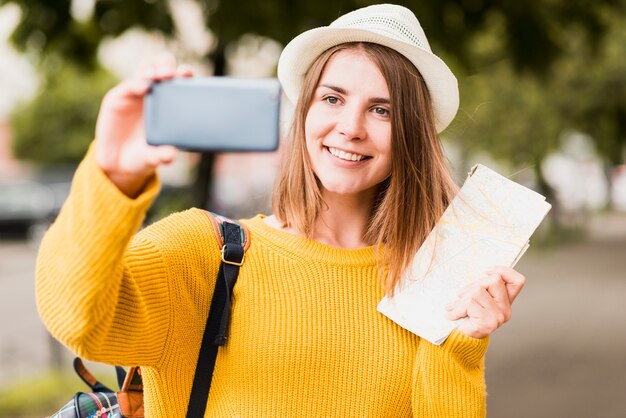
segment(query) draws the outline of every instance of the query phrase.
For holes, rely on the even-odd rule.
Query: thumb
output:
[[[157,154],[161,164],[168,164],[174,161],[177,155],[177,149],[173,146],[168,145],[165,145],[157,147]]]

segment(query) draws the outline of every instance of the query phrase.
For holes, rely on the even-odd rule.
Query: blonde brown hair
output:
[[[457,189],[449,174],[436,130],[430,96],[424,80],[414,65],[398,52],[378,44],[358,42],[342,44],[331,48],[320,55],[307,72],[295,111],[295,116],[291,131],[290,149],[286,150],[273,195],[273,211],[284,227],[296,229],[307,236],[311,234],[313,226],[324,205],[320,189],[320,184],[313,171],[307,151],[304,129],[306,117],[315,91],[325,67],[330,58],[339,51],[356,49],[365,52],[381,71],[390,92],[392,136],[392,160],[390,177],[380,184],[371,211],[368,226],[364,233],[365,242],[377,245],[384,288],[391,293],[415,254],[447,206]]]

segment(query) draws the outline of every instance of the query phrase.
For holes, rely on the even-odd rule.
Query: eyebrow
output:
[[[326,84],[321,84],[317,87],[324,87],[332,90],[344,95],[348,93],[344,88],[337,86]],[[373,103],[382,104],[390,104],[390,99],[381,97],[371,97],[370,99],[369,97],[369,102]]]

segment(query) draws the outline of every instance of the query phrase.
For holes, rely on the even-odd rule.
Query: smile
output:
[[[335,148],[329,147],[327,147],[328,151],[334,156],[343,160],[350,161],[360,161],[369,157],[359,154],[351,153],[340,150]]]

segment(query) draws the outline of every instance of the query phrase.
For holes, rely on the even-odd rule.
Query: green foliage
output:
[[[84,155],[89,144],[93,140],[95,123],[100,103],[105,92],[117,82],[113,76],[101,69],[87,72],[69,63],[48,59],[44,64],[45,73],[40,92],[34,100],[17,108],[12,115],[11,122],[14,131],[13,150],[17,158],[36,162],[42,165],[77,163]]]
[[[560,116],[571,126],[592,136],[601,155],[613,165],[623,163],[626,135],[626,14],[612,14],[606,17],[610,24],[605,43],[595,52],[584,47],[580,41],[580,36],[573,36],[569,45],[570,54],[557,62],[554,68],[554,75],[553,89],[559,93],[555,100]]]
[[[575,128],[592,134],[604,156],[614,163],[621,162],[626,133],[625,35],[626,0],[530,0],[523,2],[504,0],[449,0],[431,1],[403,0],[398,2],[415,10],[435,50],[461,75],[462,108],[457,121],[447,133],[462,139],[465,150],[486,149],[496,156],[522,166],[534,165],[536,170],[543,157],[557,145],[556,140],[563,130]],[[132,27],[158,30],[170,36],[174,31],[168,0],[95,0],[94,14],[80,23],[71,17],[69,0],[49,1],[21,0],[22,19],[13,35],[14,44],[43,56],[63,56],[80,66],[93,65],[97,45],[107,36],[115,36]],[[24,108],[14,117],[17,129],[16,151],[17,156],[47,163],[74,161],[82,155],[91,135],[99,101],[107,85],[100,70],[92,77],[66,65],[62,74],[51,76],[45,64],[40,67],[47,72],[48,86],[32,108]],[[251,1],[195,0],[201,5],[207,25],[220,40],[212,56],[216,68],[222,68],[223,51],[226,45],[251,32],[285,42],[304,30],[326,24],[345,12],[377,2],[369,0],[307,1],[281,0]],[[76,92],[85,95],[84,101],[78,100]],[[3,5],[16,0],[0,0]]]
[[[526,70],[543,75],[553,62],[564,50],[564,45],[567,41],[567,31],[572,28],[582,28],[589,45],[597,45],[606,29],[603,13],[609,8],[624,7],[623,0],[583,0],[579,1],[559,0],[548,1],[542,0],[513,1],[507,0],[445,0],[433,1],[406,0],[396,2],[410,8],[416,13],[430,40],[438,52],[444,51],[453,56],[466,68],[474,70],[482,64],[471,52],[471,45],[476,37],[489,30],[493,20],[498,19],[504,22],[502,29],[503,54],[510,58],[515,69],[522,72]],[[224,44],[238,39],[243,33],[252,32],[286,43],[302,31],[327,24],[342,14],[354,9],[381,2],[374,0],[305,1],[282,0],[241,1],[197,0],[205,6],[207,24],[218,36]]]
[[[134,0],[130,1],[110,0],[96,0],[94,15],[86,21],[76,21],[71,14],[71,0],[50,0],[46,1],[34,0],[0,0],[0,5],[11,3],[17,4],[21,10],[22,17],[11,37],[12,41],[20,50],[28,52],[37,57],[58,54],[79,66],[93,68],[97,66],[96,54],[98,45],[106,36],[117,36],[127,29],[135,26],[150,30],[158,30],[166,34],[173,34],[173,23],[166,0]]]
[[[547,86],[546,78],[516,71],[512,58],[507,58],[503,51],[507,49],[506,36],[506,21],[500,17],[494,16],[489,20],[490,30],[476,36],[468,46],[469,51],[477,61],[483,63],[479,72],[472,74],[458,70],[461,98],[461,104],[458,115],[445,135],[456,141],[464,156],[484,149],[497,159],[509,162],[517,170],[530,169],[539,175],[539,165],[545,156],[558,145],[557,139],[563,127],[562,122],[553,105],[553,93]]]
[[[609,9],[625,9],[624,0],[529,0],[522,2],[506,0],[445,0],[431,1],[405,0],[397,2],[415,10],[432,43],[456,57],[466,68],[476,68],[476,61],[468,48],[474,37],[489,29],[490,22],[495,16],[505,22],[503,36],[506,54],[510,57],[516,69],[544,73],[563,51],[569,28],[581,28],[592,45],[598,44],[607,27],[602,15]],[[0,5],[13,2],[21,6],[23,18],[13,35],[13,42],[24,50],[34,50],[38,53],[62,52],[64,56],[80,63],[93,62],[97,45],[107,36],[116,36],[134,26],[173,35],[174,28],[167,0],[95,0],[95,12],[86,22],[77,22],[71,17],[69,0],[42,1],[36,0],[0,0]],[[304,1],[285,0],[245,1],[195,0],[202,6],[207,24],[217,36],[221,44],[225,45],[246,33],[254,33],[272,38],[285,43],[304,30],[327,24],[345,12],[379,2],[371,0]]]
[[[606,33],[604,41],[595,48],[586,41],[587,36],[580,27],[561,31],[567,39],[562,45],[563,54],[555,61],[549,72],[539,77],[529,73],[520,73],[512,59],[501,53],[506,48],[505,35],[505,21],[496,17],[492,18],[490,31],[477,36],[468,48],[477,61],[485,63],[478,73],[460,77],[461,103],[459,114],[447,135],[454,139],[466,154],[480,150],[486,150],[497,158],[510,162],[518,170],[531,167],[540,176],[539,167],[544,158],[559,145],[558,139],[563,132],[575,129],[592,135],[601,155],[612,164],[620,164],[623,159],[622,151],[626,142],[626,34],[626,13],[617,9],[612,13],[603,13],[603,23]]]
[[[139,27],[148,30],[157,30],[167,35],[172,35],[174,31],[174,24],[170,13],[168,1],[158,0],[135,0],[131,1],[113,0],[96,0],[93,19],[102,30],[104,35],[109,36],[117,36],[129,28],[134,27]]]
[[[487,69],[479,76],[468,77],[462,80],[462,105],[458,118],[449,133],[459,138],[458,144],[467,152],[485,149],[495,157],[508,161],[520,168],[541,162],[544,156],[558,145],[557,139],[563,127],[560,119],[552,103],[552,91],[533,77],[516,75],[507,62],[501,62]]]
[[[181,211],[193,206],[194,206],[192,190],[188,187],[180,187],[176,188],[168,187],[163,187],[159,195],[148,212],[147,217],[147,222],[148,224],[159,220],[173,213]]]

